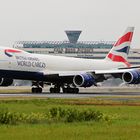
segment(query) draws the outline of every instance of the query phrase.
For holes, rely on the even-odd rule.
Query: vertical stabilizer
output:
[[[131,43],[133,35],[134,29],[134,27],[128,27],[124,33],[113,46],[109,53],[107,55],[105,59],[116,62],[120,62],[125,63],[127,67],[130,67],[130,65],[127,61],[127,59]]]

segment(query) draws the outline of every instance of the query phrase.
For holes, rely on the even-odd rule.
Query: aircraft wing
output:
[[[94,71],[92,70],[88,70],[84,71],[43,71],[44,75],[53,75],[66,76],[73,76],[84,73],[91,73]]]
[[[138,68],[133,69],[135,68],[132,69],[132,68],[129,69],[119,69],[105,70],[95,70],[95,74],[118,74],[131,71],[134,70],[138,70]],[[139,69],[140,71],[140,68]]]
[[[99,82],[103,82],[103,81],[108,79],[112,77],[116,78],[120,78],[121,79],[126,83],[131,84],[135,84],[139,83],[140,75],[140,66],[133,66],[135,67],[123,68],[107,70],[92,70],[76,71],[43,71],[44,76],[48,77],[54,77],[56,76],[59,80],[59,78],[64,80],[68,80],[69,81],[74,82],[75,85],[80,86],[83,84],[83,80],[82,80],[80,84],[79,83],[77,84],[76,78],[78,77],[82,78],[80,79],[85,79],[90,81],[85,84],[89,84],[87,83],[97,86],[98,81]]]
[[[140,70],[140,66],[131,66],[133,67],[121,68],[117,69],[105,70],[95,70],[95,74],[115,74],[116,73],[117,74],[127,72],[134,70]]]
[[[108,74],[120,74],[126,72],[128,72],[134,70],[140,70],[140,66],[132,66],[134,67],[124,68],[115,69],[107,70],[91,70],[77,71],[43,71],[44,75],[52,75],[67,76],[73,76],[85,73],[93,73],[98,75],[99,74],[103,74],[101,75]]]

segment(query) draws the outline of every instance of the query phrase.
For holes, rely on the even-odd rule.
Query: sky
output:
[[[84,41],[86,40],[93,41],[100,40],[109,41],[113,41],[117,40],[119,36],[123,33],[128,26],[135,26],[135,31],[133,39],[132,46],[136,48],[140,48],[140,0],[0,0],[0,45],[12,47],[13,43],[16,41],[28,40],[33,41],[49,40],[47,41],[61,40],[59,41],[67,40],[67,37],[64,32],[66,30],[82,30],[82,33],[79,39]]]

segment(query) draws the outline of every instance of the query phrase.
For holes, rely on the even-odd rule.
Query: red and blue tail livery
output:
[[[134,29],[134,27],[128,27],[123,35],[123,37],[122,35],[114,45],[110,52],[108,54],[106,58],[112,61],[116,62],[120,62],[124,63],[127,67],[130,67],[130,63],[128,61],[127,63],[127,58],[129,51],[133,35]]]

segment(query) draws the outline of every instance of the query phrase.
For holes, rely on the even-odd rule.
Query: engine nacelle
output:
[[[90,74],[85,74],[87,73],[83,74],[82,74],[74,76],[73,81],[74,84],[79,87],[89,87],[95,84],[95,80],[93,76]]]
[[[0,86],[8,86],[12,85],[13,81],[13,79],[5,78],[0,78]]]
[[[140,82],[140,71],[136,70],[131,70],[133,71],[125,72],[122,76],[122,78],[125,83],[132,84],[139,84]]]

